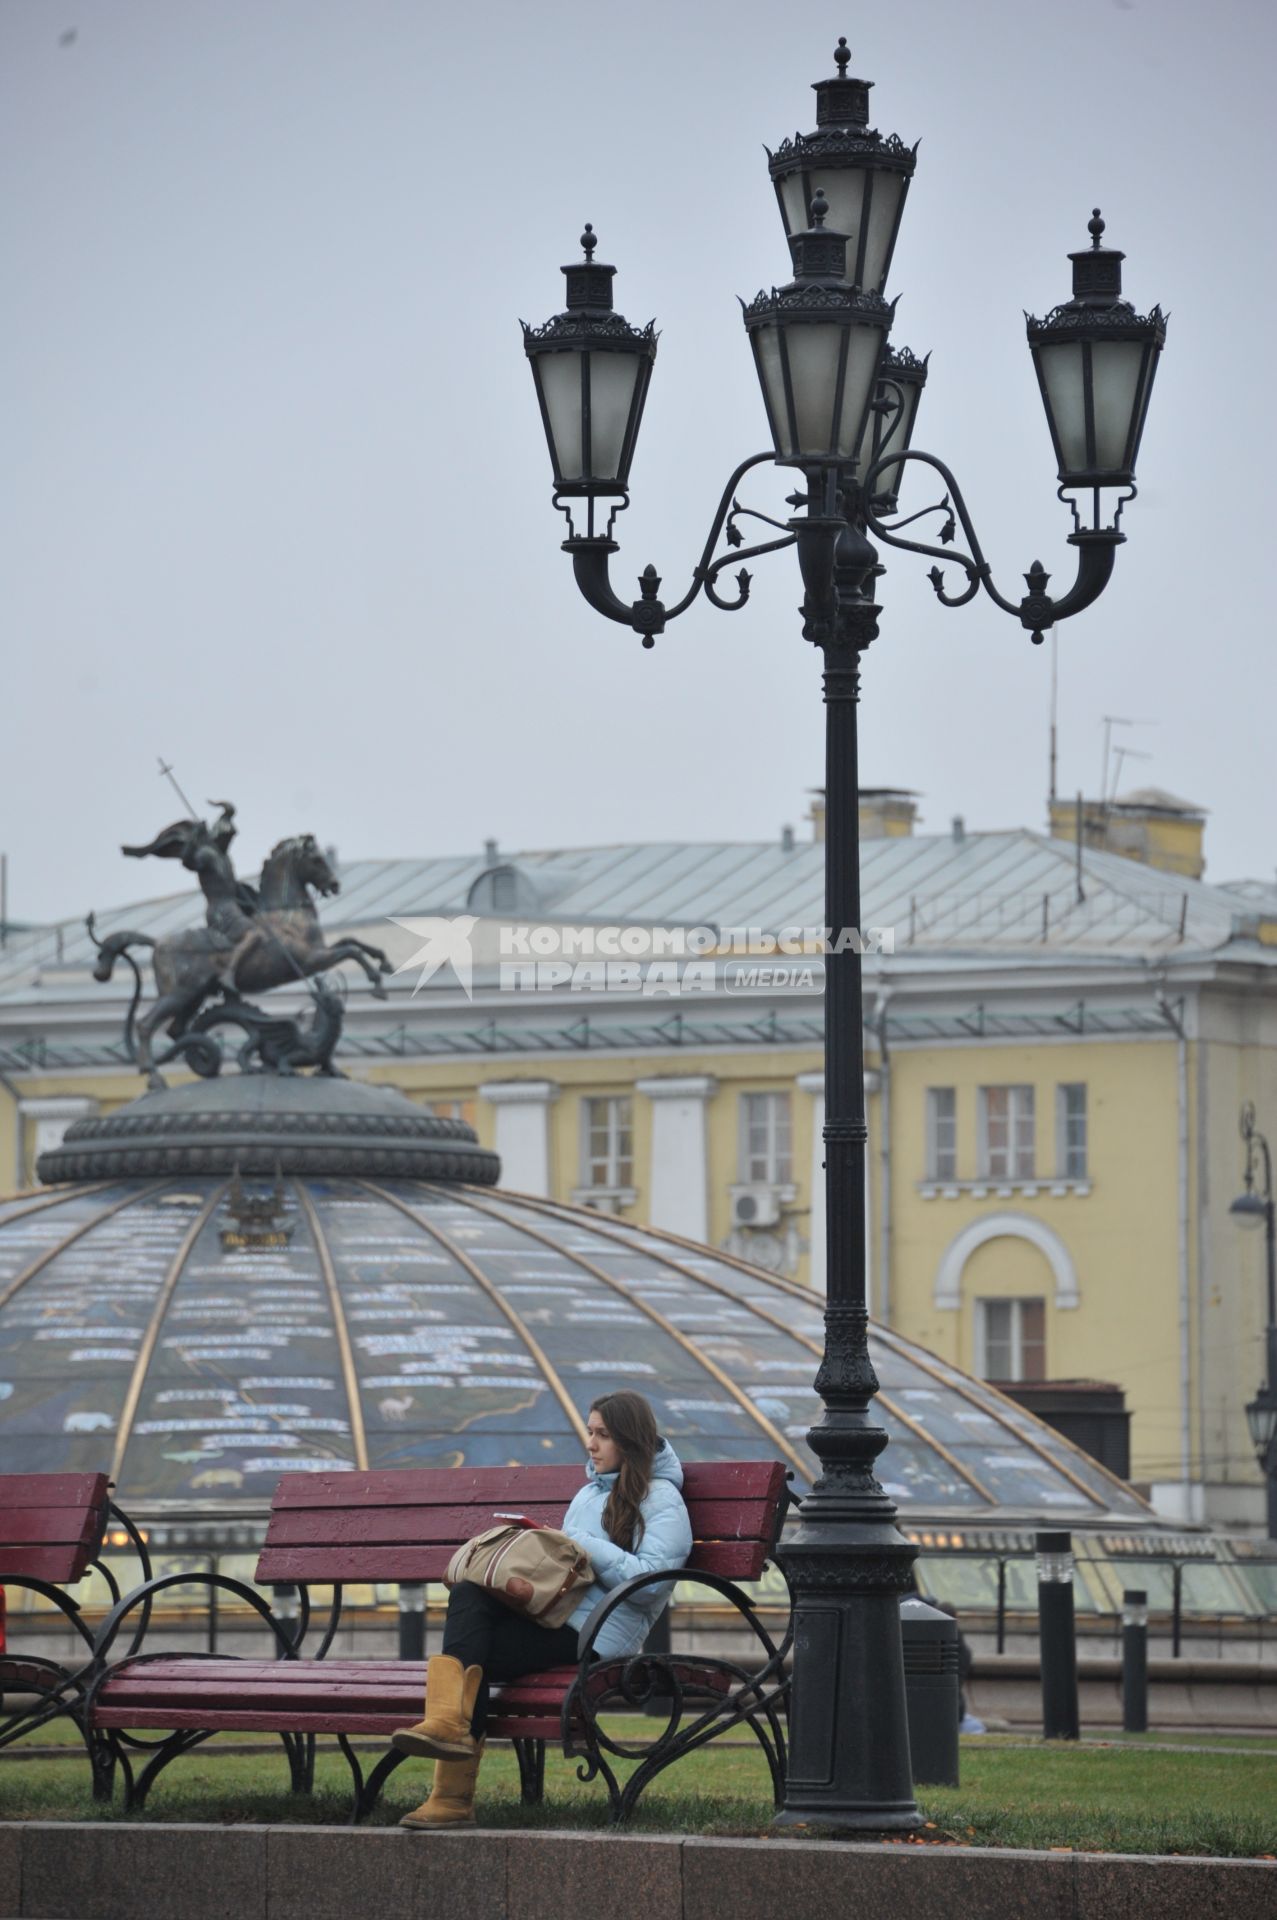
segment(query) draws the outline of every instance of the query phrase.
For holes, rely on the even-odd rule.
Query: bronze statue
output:
[[[189,817],[167,826],[149,844],[122,847],[128,857],[178,858],[197,877],[206,902],[206,927],[157,939],[127,930],[98,941],[91,914],[87,925],[99,953],[93,976],[108,981],[119,957],[133,969],[136,983],[124,1030],[129,1052],[153,1088],[165,1085],[158,1066],[178,1058],[206,1077],[219,1072],[222,1051],[207,1029],[229,1022],[241,1025],[250,1037],[240,1054],[243,1066],[254,1053],[268,1070],[287,1071],[306,1063],[328,1073],[341,1024],[341,1005],[331,993],[320,994],[312,1029],[305,1033],[298,1022],[277,1021],[241,999],[241,992],[256,993],[316,975],[351,960],[361,967],[379,997],[386,995],[381,977],[392,969],[384,951],[351,937],[326,946],[312,895],[330,896],[339,892],[339,881],[311,834],[277,842],[263,867],[258,891],[237,878],[228,851],[235,834],[233,804],[222,801],[213,824]],[[143,977],[129,948],[150,946],[158,997],[138,1019]],[[159,1059],[154,1056],[153,1037],[162,1026],[174,1043]],[[201,1017],[201,1007],[216,994],[221,1003]],[[254,1040],[270,1029],[269,1045]]]

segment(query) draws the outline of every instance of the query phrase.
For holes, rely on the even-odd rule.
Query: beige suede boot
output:
[[[436,1763],[431,1793],[421,1806],[401,1818],[399,1825],[410,1830],[425,1831],[475,1825],[474,1803],[477,1778],[485,1746],[481,1742],[472,1758],[462,1761],[440,1760]]]
[[[473,1666],[463,1670],[459,1661],[452,1656],[438,1655],[428,1660],[425,1712],[422,1720],[411,1727],[393,1733],[391,1745],[399,1752],[443,1760],[473,1760],[479,1747],[469,1729],[482,1676],[482,1668]]]

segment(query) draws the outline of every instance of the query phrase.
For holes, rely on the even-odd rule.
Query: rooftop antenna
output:
[[[1153,725],[1157,722],[1143,719],[1107,715],[1102,716],[1104,731],[1104,739],[1101,782],[1099,792],[1100,809],[1106,811],[1108,806],[1110,749],[1112,728],[1116,726],[1138,726]]]
[[[1106,805],[1110,805],[1116,800],[1123,761],[1127,758],[1150,760],[1153,754],[1117,745],[1113,752],[1114,768],[1112,790],[1107,799]]]

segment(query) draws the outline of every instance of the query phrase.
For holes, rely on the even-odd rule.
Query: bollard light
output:
[[[1124,1628],[1147,1628],[1148,1620],[1147,1592],[1143,1590],[1126,1590],[1123,1595],[1122,1622]]]
[[[400,1582],[398,1588],[399,1632],[399,1659],[406,1661],[419,1661],[425,1658],[425,1629],[426,1587],[423,1582]]]
[[[1147,1622],[1148,1612],[1146,1591],[1132,1589],[1123,1593],[1122,1676],[1123,1726],[1125,1731],[1140,1733],[1148,1730]]]
[[[1073,1585],[1074,1569],[1071,1535],[1067,1532],[1038,1532],[1035,1541],[1038,1573],[1039,1637],[1044,1739],[1077,1739],[1079,1735],[1077,1668]]]
[[[1071,1543],[1071,1535],[1067,1532],[1051,1533],[1041,1532],[1036,1535],[1037,1578],[1040,1584],[1071,1585],[1074,1577],[1075,1566]]]

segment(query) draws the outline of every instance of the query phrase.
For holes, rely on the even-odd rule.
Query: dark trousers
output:
[[[441,1652],[456,1658],[464,1668],[477,1665],[484,1670],[470,1729],[477,1740],[484,1736],[489,1710],[489,1681],[508,1681],[548,1668],[578,1663],[578,1631],[567,1625],[550,1630],[509,1609],[497,1596],[473,1583],[465,1581],[450,1591]]]

